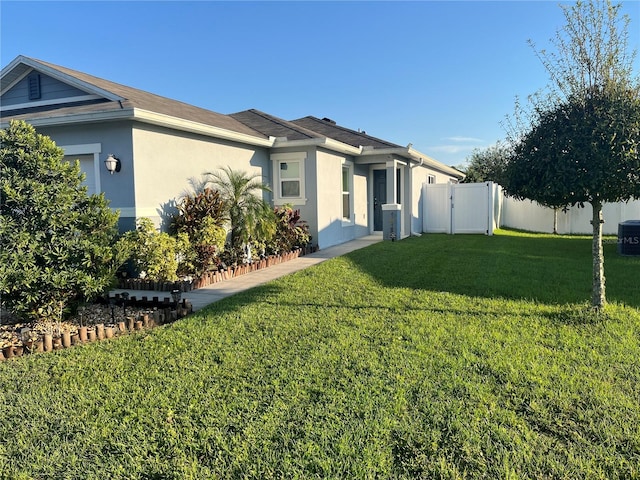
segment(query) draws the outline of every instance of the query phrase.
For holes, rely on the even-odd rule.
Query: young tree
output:
[[[593,266],[592,306],[599,310],[606,304],[602,234],[602,207],[604,202],[627,201],[640,195],[640,83],[631,70],[635,52],[628,54],[627,47],[628,16],[620,17],[620,5],[613,5],[608,1],[594,1],[586,4],[581,2],[572,7],[563,7],[567,23],[554,40],[558,53],[536,52],[549,74],[551,81],[547,92],[531,96],[531,109],[522,116],[522,110],[517,111],[517,127],[513,133],[514,151],[506,170],[505,190],[516,198],[528,198],[553,208],[590,203],[592,208],[593,242],[592,246]]]
[[[120,252],[116,243],[118,214],[111,211],[103,195],[88,195],[78,162],[70,163],[63,160],[63,151],[48,137],[38,134],[32,126],[24,122],[12,121],[8,128],[0,131],[0,192],[1,196],[0,217],[0,297],[5,307],[22,318],[59,318],[61,311],[74,302],[89,300],[102,293],[113,283],[115,271],[126,258],[127,252]]]
[[[269,187],[263,183],[260,174],[250,175],[243,171],[236,171],[229,167],[224,167],[219,171],[205,174],[209,179],[210,184],[219,192],[225,206],[225,211],[231,227],[231,253],[237,258],[241,257],[244,246],[251,240],[269,240],[275,233],[275,219],[273,211],[268,203],[258,196],[263,191],[271,191]]]

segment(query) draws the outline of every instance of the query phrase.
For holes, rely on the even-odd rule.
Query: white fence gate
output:
[[[495,220],[496,216],[495,206],[500,204],[496,200],[499,195],[500,187],[492,182],[463,184],[423,184],[423,197],[424,201],[423,210],[423,231],[429,233],[450,233],[481,234],[492,235],[496,224]]]

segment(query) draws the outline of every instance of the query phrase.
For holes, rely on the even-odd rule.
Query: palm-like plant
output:
[[[230,244],[235,256],[241,256],[244,246],[252,240],[261,241],[269,240],[275,233],[275,221],[273,211],[268,203],[261,198],[261,192],[265,191],[270,192],[271,188],[262,181],[262,177],[258,174],[251,175],[244,171],[237,171],[228,166],[222,167],[219,171],[205,173],[209,184],[218,191],[225,205],[225,213],[231,227],[231,233]]]

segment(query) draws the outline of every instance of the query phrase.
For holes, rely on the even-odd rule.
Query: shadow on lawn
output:
[[[524,236],[505,234],[491,236],[475,235],[450,235],[430,234],[394,242],[383,242],[352,253],[347,256],[358,268],[385,286],[448,292],[472,296],[529,299],[551,304],[582,303],[590,301],[592,280],[591,238],[585,237],[534,235]],[[615,242],[608,241],[605,245],[605,271],[608,301],[621,303],[640,308],[640,258],[617,255]]]

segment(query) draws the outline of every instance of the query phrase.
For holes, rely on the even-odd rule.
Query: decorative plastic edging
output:
[[[120,279],[118,288],[132,290],[147,290],[166,291],[179,290],[182,292],[187,292],[255,271],[295,259],[302,255],[315,252],[317,247],[306,247],[303,249],[298,249],[279,255],[272,255],[254,262],[224,269],[208,272],[198,278],[189,281],[159,282],[137,278],[125,279]]]
[[[102,323],[90,326],[80,326],[77,333],[63,332],[58,337],[51,334],[44,334],[36,340],[19,346],[6,346],[0,350],[0,361],[35,353],[44,353],[69,348],[74,346],[108,339],[134,332],[150,329],[160,325],[171,323],[193,312],[192,304],[186,299],[179,304],[168,304],[169,299],[165,298],[161,307],[154,307],[152,312],[127,317],[125,321],[119,321],[114,324],[106,324]],[[138,302],[133,298],[126,303],[131,306]],[[153,300],[157,302],[157,296]],[[146,303],[146,297],[143,298]]]

